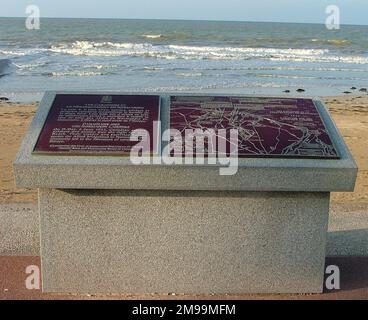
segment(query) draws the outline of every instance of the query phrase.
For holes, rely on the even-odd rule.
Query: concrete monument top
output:
[[[17,186],[24,187],[77,189],[123,189],[172,190],[294,191],[353,191],[356,178],[357,166],[343,139],[322,102],[318,99],[205,94],[160,94],[108,92],[47,92],[41,102],[37,112],[14,163],[14,169]],[[188,129],[238,129],[238,156],[236,173],[231,175],[219,175],[219,169],[224,163],[191,163],[169,164],[161,159],[171,140],[165,138],[165,133],[169,128],[183,134]],[[139,139],[132,141],[128,138],[135,129],[144,129],[149,136],[148,163],[134,164],[129,156],[129,151]],[[182,153],[186,146],[183,140],[177,147]],[[204,147],[208,152],[208,141]]]

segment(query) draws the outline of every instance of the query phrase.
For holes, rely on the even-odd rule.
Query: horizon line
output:
[[[321,22],[311,22],[279,21],[270,21],[248,20],[227,20],[205,19],[200,19],[168,18],[125,18],[103,17],[48,17],[40,17],[41,21],[43,19],[74,19],[107,20],[146,20],[153,21],[151,20],[158,21],[177,21],[210,22],[239,22],[262,23],[268,23],[301,24],[323,25],[325,24]],[[368,24],[366,24],[340,23],[341,26],[368,26]],[[0,18],[21,18],[26,19],[28,16],[0,16]]]

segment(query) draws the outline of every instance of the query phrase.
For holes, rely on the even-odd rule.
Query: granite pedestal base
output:
[[[288,192],[176,191],[76,190],[39,189],[43,286],[44,292],[99,293],[182,293],[195,294],[226,293],[313,293],[322,292],[329,203],[329,193]]]

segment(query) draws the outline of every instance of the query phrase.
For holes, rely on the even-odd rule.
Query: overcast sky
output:
[[[41,11],[41,17],[67,17],[100,18],[177,19],[255,21],[303,22],[306,23],[324,23],[326,18],[325,8],[329,5],[338,5],[341,11],[341,24],[368,24],[368,0],[30,0],[0,0],[0,17],[25,17],[25,7],[30,4],[38,5]]]

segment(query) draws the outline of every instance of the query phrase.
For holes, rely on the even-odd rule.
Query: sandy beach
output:
[[[368,153],[367,149],[368,137],[368,96],[350,96],[326,97],[324,99],[333,118],[355,158],[359,168],[358,178],[356,186],[355,192],[351,193],[332,193],[332,204],[362,204],[366,204],[368,213]],[[6,102],[0,102],[0,133],[2,138],[0,142],[0,204],[17,203],[36,203],[37,197],[36,190],[30,189],[20,189],[15,187],[12,169],[12,163],[15,157],[21,142],[37,109],[37,103],[25,104]]]

